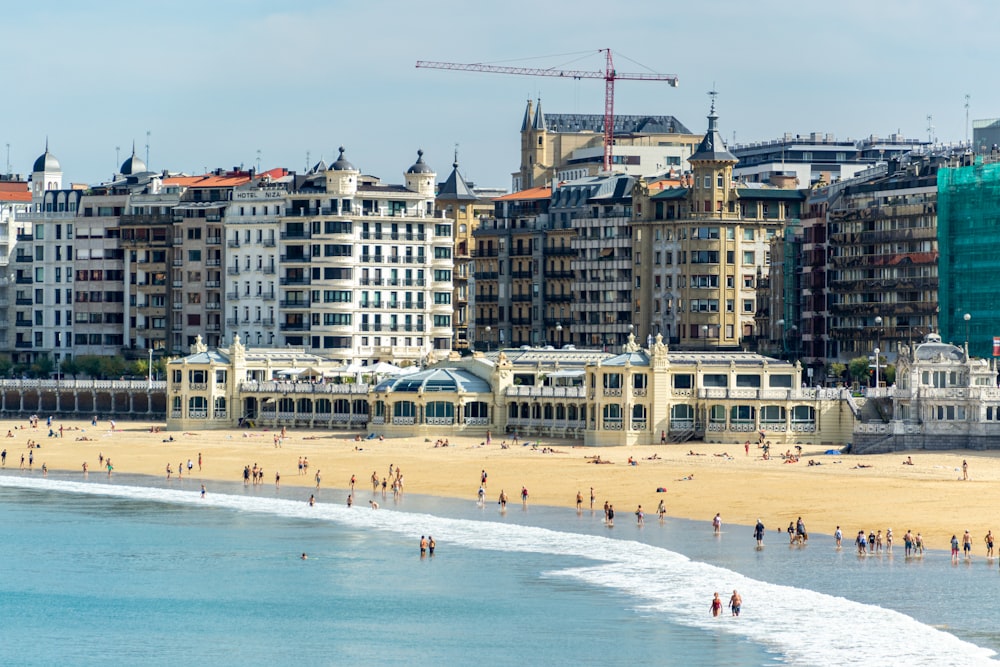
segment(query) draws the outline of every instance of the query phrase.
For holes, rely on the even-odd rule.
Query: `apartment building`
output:
[[[14,274],[10,272],[13,251],[18,230],[16,219],[22,217],[30,210],[32,198],[28,182],[13,174],[0,175],[0,349],[8,349],[12,342],[12,327],[13,311],[11,307],[15,294]]]
[[[689,159],[693,175],[684,186],[655,190],[642,178],[637,183],[634,206],[632,260],[636,271],[631,318],[639,340],[649,340],[660,334],[673,345],[692,350],[749,348],[757,337],[757,274],[767,274],[771,262],[770,241],[791,220],[798,218],[804,195],[796,190],[735,183],[732,176],[738,160],[727,148],[718,128],[714,105],[708,116],[708,130],[696,152]]]
[[[535,104],[528,99],[521,127],[521,161],[519,171],[512,173],[512,190],[516,191],[548,185],[554,180],[565,181],[599,175],[603,170],[604,115],[600,114],[543,114],[540,100]],[[675,117],[668,115],[620,115],[615,115],[614,142],[612,149],[612,171],[635,176],[667,173],[672,170],[682,172],[689,168],[687,159],[699,144],[701,137],[693,134]]]
[[[406,170],[403,185],[386,184],[376,177],[365,176],[346,159],[343,148],[337,160],[327,168],[314,170],[308,177],[296,182],[280,220],[279,255],[279,328],[284,346],[301,346],[316,354],[348,362],[354,360],[383,360],[398,364],[424,363],[444,358],[451,352],[453,336],[453,264],[454,242],[452,222],[435,209],[436,175],[418,150],[417,161]]]
[[[224,339],[231,340],[238,333],[246,344],[260,347],[275,345],[279,335],[277,323],[278,304],[277,299],[278,268],[279,264],[278,241],[280,230],[279,221],[284,212],[285,200],[294,176],[283,170],[273,170],[233,189],[232,200],[225,213],[224,226],[226,266],[225,283],[225,318]]]

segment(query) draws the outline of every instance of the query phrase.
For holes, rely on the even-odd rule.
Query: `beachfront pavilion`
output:
[[[631,336],[622,355],[589,350],[522,347],[451,358],[407,375],[378,376],[359,367],[346,367],[292,348],[245,350],[237,338],[230,347],[209,351],[198,341],[189,356],[170,361],[168,377],[168,428],[296,427],[367,430],[370,436],[422,436],[436,439],[464,435],[525,440],[540,437],[572,438],[588,445],[642,445],[699,441],[740,444],[762,433],[775,444],[843,444],[849,440],[855,418],[841,391],[801,387],[801,366],[749,353],[695,352],[671,353],[659,336],[650,349],[641,349]]]

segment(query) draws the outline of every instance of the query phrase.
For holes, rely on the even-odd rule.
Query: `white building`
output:
[[[278,309],[277,292],[279,257],[278,251],[279,221],[284,212],[291,176],[275,179],[258,179],[236,188],[232,191],[232,201],[226,210],[224,218],[227,264],[225,296],[226,312],[224,339],[231,341],[237,332],[247,344],[257,346],[274,345],[278,339],[277,315]]]
[[[321,164],[296,186],[280,223],[279,328],[284,346],[302,347],[318,355],[339,360],[383,360],[395,363],[421,363],[444,358],[450,353],[452,337],[453,247],[451,222],[434,209],[436,175],[418,153],[418,160],[405,173],[405,185],[388,185],[371,176],[364,176],[346,159],[342,148],[339,157],[329,168]]]

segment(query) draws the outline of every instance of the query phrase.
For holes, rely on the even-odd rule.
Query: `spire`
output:
[[[718,93],[714,89],[708,93],[712,99],[708,120],[708,129],[700,145],[693,155],[689,157],[689,161],[714,161],[731,162],[735,164],[738,160],[727,148],[717,126],[718,117],[715,110],[715,102]]]
[[[436,199],[448,201],[474,201],[478,199],[477,195],[464,179],[458,171],[457,152],[456,150],[456,159],[453,165],[453,170],[447,179],[440,187]]]
[[[543,131],[547,129],[546,127],[544,115],[542,111],[541,101],[539,97],[536,109],[532,125],[532,130],[539,130]]]
[[[524,117],[522,123],[521,131],[523,132],[527,131],[531,128],[532,124],[532,102],[529,98],[527,101]]]

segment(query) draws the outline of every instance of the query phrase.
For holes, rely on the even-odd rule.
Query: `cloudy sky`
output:
[[[927,138],[929,114],[939,141],[962,141],[966,135],[965,94],[971,95],[971,119],[1000,117],[1000,90],[989,73],[1000,59],[1000,3],[953,0],[949,3],[894,0],[842,0],[836,3],[727,0],[708,2],[522,1],[295,1],[229,0],[145,2],[111,0],[89,3],[52,0],[5,4],[3,33],[0,39],[5,101],[0,116],[0,165],[18,173],[26,174],[48,139],[68,181],[94,183],[108,178],[130,153],[133,140],[142,158],[149,131],[150,168],[193,172],[240,165],[300,169],[323,158],[330,162],[341,144],[357,168],[396,183],[422,147],[427,162],[445,177],[457,143],[462,173],[479,184],[507,187],[519,161],[519,127],[527,97],[540,97],[547,112],[603,113],[603,83],[415,69],[416,59],[484,63],[601,70],[599,48],[613,48],[619,72],[653,71],[679,75],[679,89],[657,83],[620,81],[617,86],[616,112],[675,115],[693,131],[704,131],[709,89],[717,88],[721,130],[728,141],[747,142],[818,131],[850,139],[901,132],[909,138]]]

